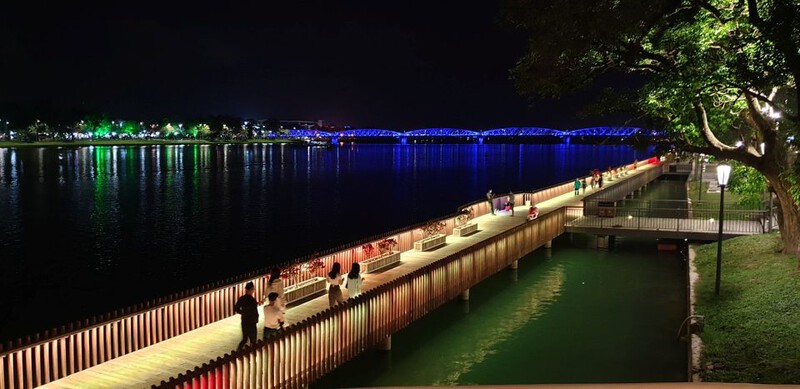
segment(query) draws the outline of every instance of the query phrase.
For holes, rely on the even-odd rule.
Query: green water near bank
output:
[[[592,248],[594,242],[589,236],[565,235],[555,241],[553,249],[540,249],[519,261],[519,269],[502,271],[472,288],[469,302],[452,301],[393,336],[392,352],[368,351],[315,383],[312,387],[329,387],[563,383],[636,382],[686,381],[686,343],[676,340],[676,333],[686,313],[685,263],[676,252],[659,253],[653,240],[618,238],[615,249],[607,251]]]

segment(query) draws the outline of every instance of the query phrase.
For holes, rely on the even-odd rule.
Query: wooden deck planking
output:
[[[241,339],[240,320],[238,314],[230,317],[82,371],[43,386],[45,388],[145,388],[208,362],[234,350]],[[527,206],[515,206],[515,216],[501,211],[494,215],[489,214],[477,217],[473,220],[478,223],[478,232],[465,237],[446,236],[446,245],[427,252],[408,251],[401,253],[401,260],[399,264],[376,273],[365,274],[362,290],[366,291],[393,280],[470,246],[489,239],[521,224],[526,223]],[[288,324],[299,322],[328,309],[328,295],[324,294],[288,308],[285,315]],[[584,195],[575,196],[571,191],[553,199],[537,203],[541,215],[568,205],[579,205]],[[648,164],[627,177],[632,177],[642,171],[656,167]],[[612,186],[626,179],[622,178],[609,182],[607,186]],[[261,319],[258,325],[260,339],[262,324]],[[595,192],[588,188],[586,194]]]

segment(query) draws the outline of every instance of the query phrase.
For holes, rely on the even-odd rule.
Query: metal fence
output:
[[[626,208],[614,208],[609,212],[604,212],[603,216],[595,215],[581,216],[567,222],[568,227],[576,227],[611,229],[631,229],[640,230],[717,233],[719,228],[718,211],[681,209],[677,208]],[[768,216],[766,211],[762,210],[726,210],[723,225],[723,233],[727,235],[756,234],[767,232],[768,226]],[[566,210],[568,215],[572,215],[582,212],[581,207]]]

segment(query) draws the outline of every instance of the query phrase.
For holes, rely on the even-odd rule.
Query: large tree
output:
[[[710,154],[722,159],[738,161],[762,173],[775,192],[780,207],[779,220],[785,252],[797,254],[800,250],[800,168],[797,162],[795,136],[798,131],[798,80],[800,76],[800,2],[796,0],[549,0],[505,0],[502,16],[506,21],[528,33],[528,50],[511,71],[511,77],[521,94],[533,97],[558,97],[591,84],[600,76],[609,72],[638,74],[629,91],[613,88],[612,95],[600,100],[608,105],[627,106],[670,134],[673,142],[684,150]]]

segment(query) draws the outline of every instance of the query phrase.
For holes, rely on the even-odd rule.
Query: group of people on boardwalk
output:
[[[352,298],[361,294],[361,289],[364,278],[360,275],[360,266],[358,262],[351,265],[351,271],[345,276],[341,274],[341,266],[339,262],[334,262],[329,273],[327,275],[328,293],[329,305],[332,307],[337,304],[343,302],[344,298],[341,289],[343,283],[348,291],[348,296]]]
[[[514,209],[515,205],[515,196],[513,192],[509,192],[509,194],[506,198],[504,211],[509,212],[511,217],[515,215]],[[492,190],[493,189],[489,189],[486,196],[488,207],[492,215],[496,215],[495,210],[494,202],[495,196]],[[537,218],[539,214],[539,210],[535,203],[531,203],[527,216],[527,220],[533,220]]]
[[[263,335],[266,339],[283,328],[285,321],[284,315],[286,307],[286,303],[283,291],[283,284],[280,269],[277,268],[272,270],[266,291],[260,302],[254,297],[255,291],[255,286],[252,281],[247,283],[245,287],[245,294],[238,299],[234,306],[234,312],[241,315],[242,339],[238,345],[238,349],[242,349],[248,340],[255,346],[257,338],[257,325],[259,318],[258,309],[258,305],[267,302],[263,307],[264,321]]]
[[[249,339],[251,345],[255,345],[257,338],[257,325],[259,320],[258,305],[266,303],[263,307],[264,322],[263,333],[264,339],[268,339],[272,335],[277,333],[285,326],[285,315],[287,303],[284,294],[283,281],[280,268],[274,268],[271,272],[265,293],[260,302],[254,297],[256,287],[252,281],[245,284],[245,294],[238,299],[234,306],[234,312],[241,315],[242,338],[237,349],[242,349]],[[360,273],[360,264],[354,263],[351,267],[351,271],[345,276],[340,274],[342,266],[336,261],[327,276],[328,292],[328,299],[331,307],[344,301],[341,289],[343,283],[347,289],[349,297],[354,297],[360,295],[364,279]]]
[[[574,182],[574,195],[577,196],[581,194],[585,194],[587,187],[591,187],[592,190],[598,189],[598,190],[603,188],[604,180],[604,176],[598,169],[594,169],[590,171],[591,175],[587,183],[587,177],[580,178],[576,178]],[[611,174],[611,170],[609,170],[609,174]]]
[[[514,216],[514,212],[515,202],[514,196],[515,196],[513,192],[509,192],[509,194],[506,199],[504,206],[501,210],[505,210],[506,212],[510,212],[510,216]],[[486,195],[488,206],[492,215],[496,215],[495,211],[494,200],[495,196],[492,190],[493,189],[489,189]]]

